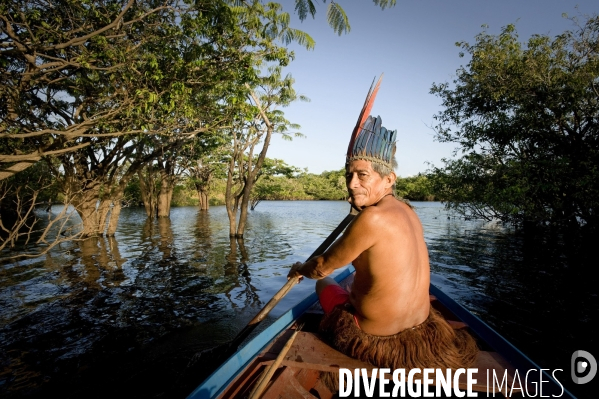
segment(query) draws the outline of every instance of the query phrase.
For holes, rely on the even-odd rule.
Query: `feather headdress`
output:
[[[362,159],[383,164],[393,170],[393,156],[395,152],[395,143],[397,131],[392,131],[388,130],[382,126],[382,120],[379,115],[375,118],[369,114],[374,103],[383,75],[381,75],[375,86],[374,79],[370,88],[354,129],[349,143],[347,152],[346,163],[359,159]]]

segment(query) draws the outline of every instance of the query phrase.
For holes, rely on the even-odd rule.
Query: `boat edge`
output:
[[[186,399],[209,399],[216,398],[230,384],[237,374],[238,371],[246,367],[248,363],[268,345],[273,339],[286,329],[302,314],[318,300],[316,293],[313,292],[278,318],[278,319],[244,345],[226,361],[195,389]],[[340,282],[354,272],[354,267],[349,265],[335,277],[336,282]]]

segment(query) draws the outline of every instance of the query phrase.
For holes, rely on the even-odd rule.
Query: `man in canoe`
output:
[[[346,182],[350,203],[359,213],[338,240],[323,255],[293,265],[288,277],[303,276],[317,280],[316,290],[325,314],[320,328],[336,348],[347,355],[380,367],[393,369],[406,368],[467,368],[473,364],[478,350],[473,338],[464,330],[454,330],[430,304],[429,293],[430,274],[429,259],[421,224],[416,214],[410,206],[394,197],[393,192],[395,183],[394,160],[396,131],[389,131],[381,126],[381,118],[363,115],[370,107],[372,100],[370,92],[349,145],[346,161]],[[327,275],[352,262],[356,270],[355,279],[349,293]]]

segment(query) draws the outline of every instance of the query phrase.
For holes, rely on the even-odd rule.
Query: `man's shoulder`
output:
[[[366,215],[372,215],[372,217],[378,216],[393,217],[409,217],[408,213],[413,213],[412,209],[405,203],[393,197],[389,197],[388,199],[385,199],[375,206],[371,206],[364,209],[361,213],[367,211]]]
[[[401,202],[396,200],[392,200],[382,206],[373,206],[363,209],[358,216],[361,222],[369,224],[379,225],[396,224],[410,219],[408,212],[413,212],[408,206]]]

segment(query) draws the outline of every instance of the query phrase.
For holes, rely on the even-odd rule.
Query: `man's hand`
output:
[[[300,262],[296,262],[296,263],[292,265],[291,269],[288,274],[287,279],[288,277],[288,280],[294,277],[298,276],[300,281],[302,280],[304,276],[300,273],[301,268],[303,267],[304,263]]]

